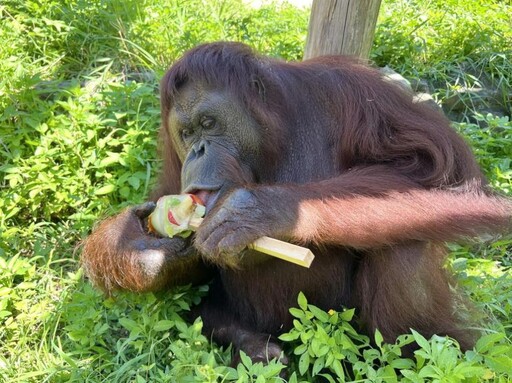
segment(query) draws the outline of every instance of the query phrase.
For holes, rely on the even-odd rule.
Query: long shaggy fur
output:
[[[466,349],[472,345],[472,336],[453,312],[454,300],[443,265],[446,254],[443,242],[477,237],[481,235],[511,231],[511,201],[496,195],[489,189],[468,145],[450,128],[448,120],[438,112],[413,102],[400,88],[382,79],[378,71],[345,57],[322,57],[298,63],[288,63],[260,56],[244,45],[235,43],[216,43],[198,46],[186,53],[167,73],[161,83],[162,126],[160,137],[163,170],[153,198],[180,191],[180,173],[182,166],[170,134],[169,115],[182,87],[191,81],[212,88],[225,90],[244,105],[259,126],[264,146],[260,166],[246,186],[264,206],[286,216],[286,206],[297,206],[296,221],[289,235],[290,240],[310,246],[317,256],[310,271],[279,261],[264,262],[250,269],[231,270],[222,268],[222,257],[218,258],[210,295],[198,310],[205,322],[205,329],[216,334],[219,342],[245,342],[248,333],[278,335],[292,324],[287,309],[295,304],[298,291],[303,291],[312,303],[326,309],[349,305],[357,308],[364,327],[369,331],[378,328],[388,341],[413,327],[427,336],[435,333],[455,336]],[[82,259],[87,273],[95,283],[109,291],[118,288],[146,291],[192,279],[200,260],[157,269],[146,268],[142,252],[129,245],[131,240],[145,236],[126,212],[102,223],[85,243]],[[274,198],[277,192],[284,197],[279,202]]]

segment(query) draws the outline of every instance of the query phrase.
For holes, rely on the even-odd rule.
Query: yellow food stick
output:
[[[307,248],[265,236],[256,240],[248,246],[249,248],[301,266],[309,268],[314,258],[314,254]],[[196,230],[200,225],[204,218],[195,218],[190,221],[189,226],[190,230]]]

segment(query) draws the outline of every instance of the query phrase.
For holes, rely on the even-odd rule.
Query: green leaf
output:
[[[284,368],[286,368],[286,366],[278,362],[279,363],[273,363],[269,365],[265,366],[265,370],[263,374],[264,377],[270,379],[274,377],[279,375]]]
[[[299,338],[301,332],[295,331],[292,332],[288,333],[285,333],[279,336],[278,339],[287,342],[293,341]]]
[[[424,367],[419,371],[418,376],[422,378],[439,378],[442,376],[442,372],[438,368],[434,366],[429,365]]]
[[[118,164],[120,160],[121,157],[119,153],[112,152],[108,152],[108,157],[105,158],[100,161],[98,165],[99,168],[104,168],[113,164]]]
[[[243,365],[249,368],[252,366],[252,362],[250,358],[249,357],[245,352],[241,351],[240,352],[240,358]]]
[[[304,326],[299,320],[295,319],[294,318],[293,323],[294,328],[298,330],[298,331],[302,331],[304,330]]]
[[[303,332],[300,333],[300,338],[303,343],[307,343],[315,334],[312,329],[307,331]]]
[[[313,356],[318,356],[319,349],[321,344],[317,338],[313,338],[312,340],[309,348],[312,355]]]
[[[309,367],[310,362],[310,358],[308,353],[303,353],[299,360],[299,372],[301,375],[305,375]]]
[[[375,332],[375,343],[380,350],[382,348],[383,338],[383,337],[379,330],[377,329]]]
[[[420,378],[417,373],[411,370],[400,370],[401,374],[406,378],[412,381],[412,382],[416,382],[419,383],[424,381],[423,378]]]
[[[140,329],[140,325],[138,323],[131,319],[125,317],[123,318],[119,318],[119,323],[126,329],[131,332],[135,330],[136,330]]]
[[[158,332],[162,331],[166,331],[173,327],[174,326],[174,322],[170,320],[159,320],[153,327],[153,329]]]
[[[327,353],[325,365],[327,367],[333,366],[332,365],[335,359],[333,354],[332,353],[329,353],[328,355]]]
[[[421,335],[421,334],[414,330],[411,330],[411,331],[413,335],[414,339],[423,350],[429,354],[431,353],[431,349],[430,344],[426,339],[426,338]]]
[[[344,310],[340,315],[340,318],[344,321],[348,322],[351,321],[354,315],[355,311],[355,309]]]
[[[467,363],[463,363],[458,365],[452,370],[454,374],[462,375],[467,378],[473,377],[478,378],[483,377],[488,371],[489,370],[482,366],[471,366]]]
[[[399,358],[401,359],[396,359],[391,361],[390,364],[391,367],[401,370],[402,369],[410,369],[414,368],[415,364],[413,360],[409,359]]]
[[[325,360],[322,356],[321,358],[316,359],[313,365],[312,371],[312,375],[314,376],[316,375],[324,368],[325,364]]]
[[[493,345],[501,340],[505,337],[505,334],[501,333],[493,333],[495,334],[490,334],[483,336],[479,339],[478,340],[475,346],[475,348],[478,352],[483,353],[484,353],[490,349]]]
[[[296,308],[293,307],[289,309],[290,314],[296,318],[301,319],[307,318],[303,310]]]
[[[322,356],[326,355],[330,350],[330,347],[327,345],[322,345],[318,351],[317,356],[321,357]]]
[[[310,312],[314,314],[314,316],[324,323],[329,321],[329,315],[325,312],[317,307],[313,305],[308,305],[308,308]]]
[[[288,383],[298,383],[298,380],[296,372],[293,372],[289,379],[288,378]]]
[[[506,373],[512,375],[512,358],[506,355],[497,355],[493,356],[486,356],[484,357],[486,365],[496,372],[501,373]]]
[[[136,177],[133,176],[128,178],[128,182],[130,185],[134,190],[138,190],[140,186],[140,179],[137,177]]]
[[[115,185],[109,184],[111,185],[106,185],[100,188],[95,190],[94,194],[97,195],[104,195],[112,193],[115,189]]]
[[[331,366],[331,367],[338,377],[343,381],[343,380],[345,376],[343,368],[341,362],[338,360],[334,360]]]
[[[393,383],[398,382],[398,379],[396,371],[390,366],[388,365],[389,366],[385,366],[382,370],[378,372],[378,376],[384,378],[383,382],[389,383]]]
[[[308,309],[308,304],[307,300],[305,296],[301,291],[298,295],[298,303],[300,308],[305,311]]]
[[[307,350],[307,344],[301,344],[294,349],[294,354],[296,355],[300,355],[306,352]]]
[[[10,311],[4,310],[0,310],[0,319],[2,319],[6,317],[11,316],[12,313]]]

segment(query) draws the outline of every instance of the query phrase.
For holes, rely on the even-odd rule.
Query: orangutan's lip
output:
[[[209,193],[207,201],[205,203],[206,213],[204,214],[208,214],[210,210],[214,207],[220,195],[220,190],[217,190],[217,191]]]
[[[220,194],[220,187],[213,188],[211,187],[206,188],[202,187],[197,187],[193,185],[187,187],[184,192],[189,194],[193,194],[202,201],[206,209],[206,214],[212,209],[216,202]]]

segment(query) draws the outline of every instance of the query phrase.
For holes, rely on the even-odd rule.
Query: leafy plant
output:
[[[446,382],[475,382],[485,380],[508,378],[512,372],[512,344],[503,333],[492,333],[481,337],[476,344],[474,349],[463,353],[456,342],[450,338],[435,336],[428,340],[412,329],[411,334],[400,336],[394,344],[388,344],[384,342],[381,334],[377,331],[372,345],[368,337],[358,334],[349,323],[353,318],[355,310],[347,310],[341,313],[332,310],[326,312],[308,303],[304,295],[300,294],[298,298],[299,308],[289,309],[294,317],[294,328],[289,332],[280,336],[281,341],[291,342],[294,354],[300,356],[298,362],[298,373],[309,381],[317,381],[318,376],[330,382],[370,381],[375,382]],[[404,347],[414,342],[417,347],[412,358],[405,357],[402,352]]]

